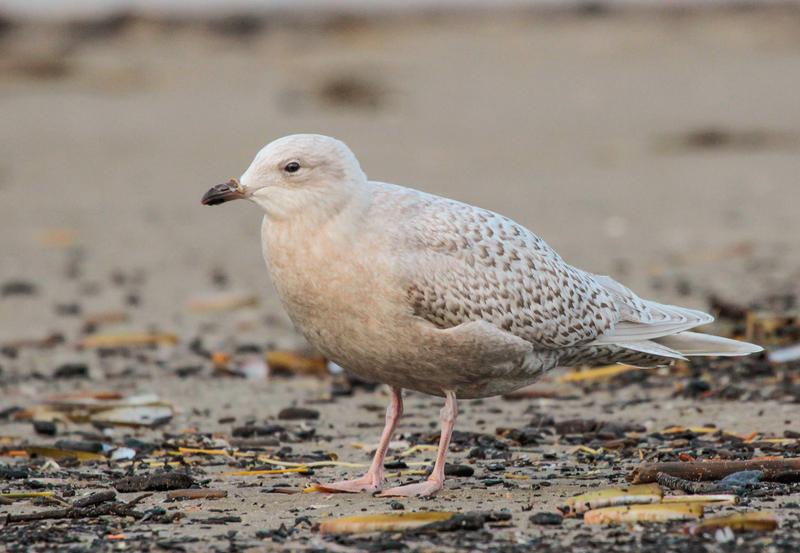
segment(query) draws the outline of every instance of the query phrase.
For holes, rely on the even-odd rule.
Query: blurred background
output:
[[[573,265],[618,279],[646,298],[708,309],[710,296],[792,310],[800,278],[800,9],[798,2],[679,2],[654,0],[589,2],[472,0],[468,1],[203,1],[3,0],[0,7],[0,335],[9,340],[60,332],[70,339],[85,331],[86,314],[123,311],[129,328],[177,330],[204,323],[187,316],[187,305],[208,293],[249,293],[261,299],[260,312],[297,341],[270,287],[259,246],[260,213],[254,205],[235,203],[212,209],[200,205],[200,197],[211,186],[242,174],[260,148],[282,135],[307,132],[333,135],[351,146],[369,177],[455,198],[502,213],[532,229]]]

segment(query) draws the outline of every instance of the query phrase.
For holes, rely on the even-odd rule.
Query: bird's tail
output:
[[[683,356],[742,356],[763,351],[762,347],[749,343],[716,336],[686,331],[671,335],[655,338],[650,340]]]

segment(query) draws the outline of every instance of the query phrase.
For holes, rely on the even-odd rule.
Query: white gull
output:
[[[478,398],[506,393],[535,382],[556,366],[624,364],[640,367],[664,366],[692,355],[744,355],[762,350],[756,345],[687,331],[714,319],[703,312],[643,300],[615,280],[573,268],[535,234],[507,218],[484,209],[399,186],[369,181],[352,152],[340,141],[320,135],[293,135],[276,140],[261,150],[240,180],[214,186],[203,198],[203,204],[212,205],[239,198],[251,200],[263,210],[262,239],[263,252],[273,284],[292,321],[309,342],[337,364],[362,377],[388,384],[394,391],[381,441],[368,473],[362,479],[325,485],[328,489],[346,491],[377,491],[383,481],[383,461],[402,412],[402,389],[409,389],[446,398],[439,449],[433,472],[428,480],[387,490],[383,495],[428,495],[443,487],[445,458],[457,413],[456,398]]]

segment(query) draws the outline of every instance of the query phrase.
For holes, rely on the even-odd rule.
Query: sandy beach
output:
[[[100,439],[118,445],[130,437],[178,454],[178,447],[217,450],[240,427],[282,424],[284,435],[259,453],[309,460],[334,454],[337,460],[368,465],[370,455],[352,445],[378,441],[388,394],[358,385],[339,395],[333,377],[231,377],[243,355],[305,348],[270,286],[259,243],[260,214],[254,205],[200,206],[200,197],[209,187],[242,174],[261,146],[285,134],[311,132],[335,136],[351,146],[369,177],[447,196],[505,214],[537,233],[574,266],[615,278],[648,299],[708,310],[711,296],[758,311],[793,317],[800,278],[800,102],[800,10],[776,9],[729,10],[425,12],[394,17],[324,16],[163,20],[129,15],[93,23],[14,23],[0,25],[0,347],[0,414],[0,440],[5,452],[62,439]],[[465,402],[456,429],[469,434],[451,448],[451,463],[473,466],[476,476],[454,479],[433,499],[402,499],[404,510],[511,512],[511,522],[487,524],[485,531],[411,537],[327,538],[311,528],[327,519],[392,510],[389,500],[360,495],[263,493],[282,483],[294,489],[364,471],[335,465],[316,469],[313,474],[218,475],[265,464],[231,455],[184,456],[202,486],[227,491],[227,498],[166,503],[163,491],[144,499],[138,509],[180,510],[184,518],[161,524],[107,517],[100,531],[87,523],[24,541],[19,523],[0,527],[0,550],[111,550],[121,544],[134,551],[282,550],[390,550],[397,541],[409,550],[602,551],[728,551],[732,543],[684,536],[676,526],[588,527],[578,517],[552,529],[529,522],[529,515],[554,508],[582,488],[620,485],[648,451],[642,444],[587,461],[575,447],[597,448],[596,436],[572,442],[554,430],[523,446],[501,430],[528,428],[537,417],[602,421],[639,435],[709,425],[737,436],[791,436],[800,429],[794,385],[798,364],[771,364],[762,358],[731,365],[696,364],[636,377],[628,372],[611,380],[559,381],[566,369],[543,382],[536,397]],[[66,393],[156,394],[176,409],[170,421],[155,428],[99,428],[86,423],[57,422],[57,436],[40,435],[20,412],[40,407],[46,397]],[[435,443],[441,400],[413,393],[408,398],[396,460],[425,463],[434,453],[425,449],[399,457],[414,445]],[[751,507],[778,512],[782,527],[772,535],[745,534],[737,551],[790,551],[799,507],[794,483],[780,494],[749,498]],[[108,462],[81,469],[34,467],[28,478],[59,494],[90,481],[101,487],[133,470]],[[169,335],[154,347],[78,347],[89,336],[131,332]],[[278,412],[294,405],[320,411],[317,420],[280,421]],[[0,515],[30,513],[43,507],[20,501],[0,508]],[[70,364],[87,367],[75,377],[55,377],[56,370]],[[706,396],[685,393],[690,381],[710,382]],[[766,447],[746,449],[750,456],[784,455]],[[33,488],[6,477],[1,491]],[[0,465],[12,467],[35,460],[5,456]],[[207,298],[240,301],[229,307],[201,303]],[[283,525],[293,530],[283,537],[263,534]],[[469,456],[476,447],[490,452],[487,460]],[[221,516],[240,517],[223,524],[202,520]],[[652,452],[683,447],[666,440]],[[731,334],[725,319],[710,331]],[[488,435],[504,445],[482,442],[473,435]],[[792,345],[783,337],[768,348]]]

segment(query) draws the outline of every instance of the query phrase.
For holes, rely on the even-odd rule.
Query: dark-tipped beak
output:
[[[220,184],[213,187],[205,193],[201,200],[202,205],[215,205],[237,199],[241,199],[245,197],[244,193],[241,191],[241,187],[237,181],[232,178],[228,183]]]

